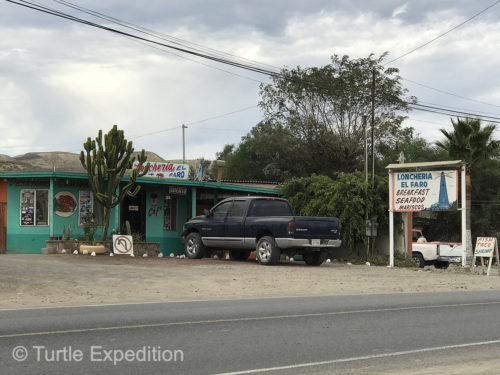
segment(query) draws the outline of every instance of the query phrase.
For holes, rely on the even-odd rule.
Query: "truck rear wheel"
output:
[[[205,256],[206,249],[201,240],[199,233],[195,232],[190,232],[186,238],[185,245],[185,252],[186,256],[192,259],[199,259]]]
[[[412,253],[412,259],[416,262],[418,267],[420,268],[424,268],[425,264],[425,261],[423,257],[420,253]]]
[[[280,253],[279,249],[276,245],[274,238],[269,236],[265,236],[260,238],[257,244],[256,249],[256,254],[258,262],[263,265],[273,265],[277,264],[280,258]]]
[[[303,255],[303,259],[306,264],[310,266],[317,266],[321,265],[324,261],[325,259],[325,255],[318,251],[314,251],[316,252],[311,252]]]

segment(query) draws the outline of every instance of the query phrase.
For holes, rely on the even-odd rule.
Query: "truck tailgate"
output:
[[[321,239],[339,239],[339,221],[337,218],[321,217],[295,217],[295,227],[294,238]]]

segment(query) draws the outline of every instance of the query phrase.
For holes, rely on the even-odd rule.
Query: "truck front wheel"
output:
[[[199,259],[205,256],[206,249],[202,242],[199,234],[195,232],[190,232],[186,238],[185,243],[185,252],[186,256],[192,259]]]
[[[277,246],[273,237],[265,236],[260,238],[257,244],[256,249],[256,254],[258,262],[263,265],[274,265],[278,263],[280,256],[280,252]]]
[[[425,264],[425,261],[423,257],[420,253],[412,253],[412,259],[416,262],[418,267],[420,268],[424,268]]]

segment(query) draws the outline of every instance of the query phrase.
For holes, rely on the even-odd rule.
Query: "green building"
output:
[[[71,239],[83,238],[83,223],[94,218],[98,223],[102,218],[102,207],[98,204],[89,188],[87,174],[71,172],[45,172],[0,172],[0,249],[9,253],[21,253],[40,254],[46,240],[62,236],[63,230],[71,226]],[[146,241],[159,242],[161,251],[164,255],[183,253],[181,238],[183,224],[191,217],[202,214],[203,209],[211,207],[220,200],[231,196],[254,195],[275,196],[280,194],[275,185],[260,183],[238,183],[197,181],[175,178],[168,178],[167,174],[156,175],[140,178],[136,181],[143,187],[136,197],[128,197],[112,211],[109,232],[123,230],[125,221],[130,221],[132,233],[140,233]],[[100,237],[99,230],[95,238]]]

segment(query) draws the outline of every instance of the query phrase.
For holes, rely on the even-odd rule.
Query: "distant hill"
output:
[[[6,155],[0,154],[0,171],[8,172],[25,171],[53,171],[53,170],[61,172],[79,172],[84,173],[85,171],[81,165],[79,158],[79,154],[66,152],[34,152],[12,157]],[[146,154],[149,161],[166,161],[155,153],[147,151]],[[136,155],[137,151],[133,154]]]

